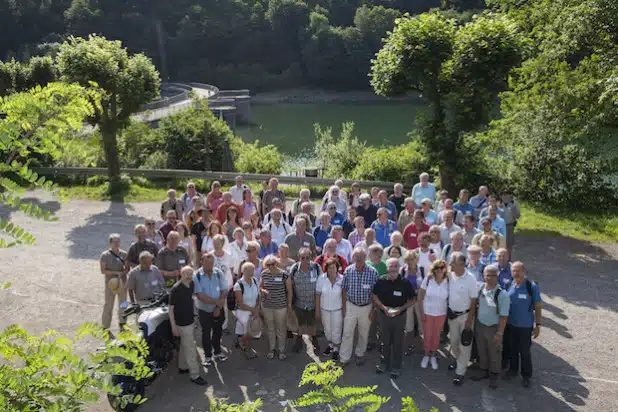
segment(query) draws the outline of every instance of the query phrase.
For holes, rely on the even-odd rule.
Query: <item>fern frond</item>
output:
[[[355,407],[365,405],[364,410],[370,412],[378,411],[384,403],[387,403],[390,399],[390,397],[382,397],[378,395],[374,394],[368,394],[363,396],[357,397],[353,397],[346,401],[344,405],[345,410],[351,410]]]
[[[329,404],[331,400],[321,391],[311,391],[306,393],[299,398],[294,402],[295,405],[301,407],[306,407],[318,405]]]
[[[13,241],[7,243],[4,238],[0,238],[0,249],[14,246],[18,244],[26,244],[31,245],[36,242],[36,238],[31,234],[24,229],[6,219],[0,218],[0,231],[4,232],[7,235],[14,239]]]
[[[355,396],[366,395],[364,394],[373,393],[377,388],[377,386],[369,387],[345,387],[333,386],[332,391],[334,396],[340,399]]]

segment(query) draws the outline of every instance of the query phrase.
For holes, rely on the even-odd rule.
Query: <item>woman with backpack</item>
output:
[[[437,370],[438,366],[436,354],[440,343],[440,335],[445,322],[447,313],[448,289],[447,266],[446,261],[438,259],[431,264],[428,276],[424,279],[421,285],[418,296],[418,302],[423,323],[424,333],[424,356],[421,363],[421,367],[425,369],[431,361],[432,370]]]
[[[259,292],[256,280],[254,279],[255,267],[252,263],[246,262],[242,267],[242,276],[236,283],[233,288],[236,308],[234,313],[236,317],[236,327],[235,331],[238,338],[239,344],[247,360],[258,356],[251,347],[251,343],[253,336],[250,332],[249,323],[255,318],[259,318]]]

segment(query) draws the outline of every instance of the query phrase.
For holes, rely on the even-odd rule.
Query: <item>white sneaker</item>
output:
[[[421,368],[426,369],[428,365],[430,360],[429,356],[424,356],[421,362]]]
[[[431,360],[431,366],[433,370],[438,370],[438,365],[437,358],[434,356],[432,356],[430,360]]]

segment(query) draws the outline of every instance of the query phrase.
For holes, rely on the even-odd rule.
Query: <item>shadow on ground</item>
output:
[[[45,212],[50,212],[52,215],[58,211],[61,207],[61,203],[56,200],[42,201],[38,198],[34,197],[28,197],[26,198],[22,198],[22,203],[30,203],[39,207]],[[0,205],[0,218],[5,219],[10,219],[13,213],[17,212],[17,208],[11,208],[4,205]]]

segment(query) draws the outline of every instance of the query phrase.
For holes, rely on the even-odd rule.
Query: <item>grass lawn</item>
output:
[[[518,223],[517,234],[523,236],[560,236],[595,242],[618,242],[618,215],[600,214],[587,214],[576,212],[563,212],[547,211],[527,203],[521,203],[521,210],[522,217]],[[123,202],[150,202],[161,201],[165,199],[167,190],[165,186],[152,188],[132,184],[122,198]],[[82,186],[62,187],[60,193],[62,198],[67,199],[112,200],[105,190],[105,184],[95,186]],[[295,186],[281,187],[289,198],[295,198],[300,188]],[[311,188],[313,195],[320,200],[326,188]],[[255,194],[259,190],[259,184],[250,184]],[[177,189],[179,194],[183,191],[181,184]]]

